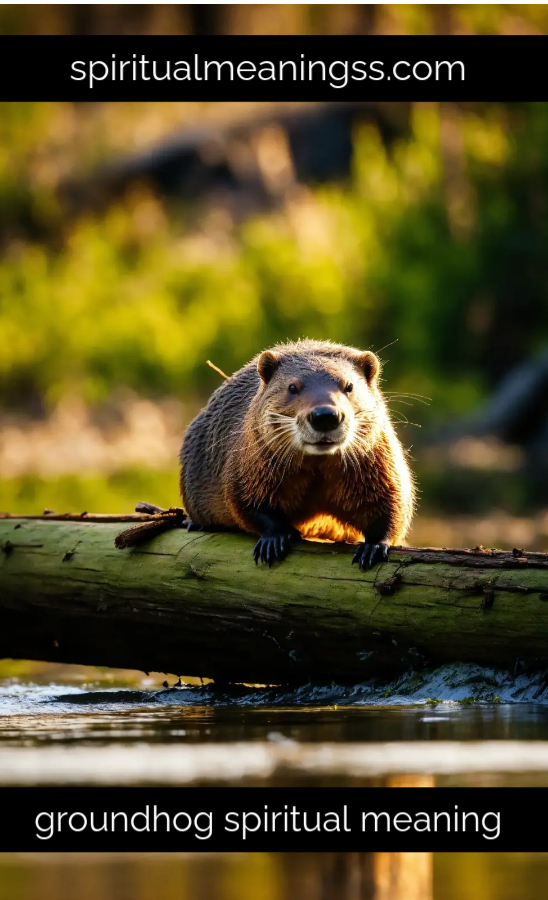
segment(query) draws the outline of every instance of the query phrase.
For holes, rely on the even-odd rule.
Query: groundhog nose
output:
[[[314,409],[308,416],[308,420],[314,429],[320,432],[327,432],[333,430],[338,427],[344,417],[342,413],[333,407],[327,406],[322,406]]]

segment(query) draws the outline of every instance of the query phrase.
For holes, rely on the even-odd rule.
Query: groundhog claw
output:
[[[359,545],[352,559],[352,565],[357,562],[360,568],[364,571],[371,568],[376,562],[387,562],[389,547],[387,543],[381,542],[375,544],[365,543]]]
[[[276,562],[281,562],[287,555],[290,549],[291,541],[296,537],[292,534],[281,534],[283,535],[263,536],[257,541],[253,551],[253,557],[256,564],[258,564],[259,560],[267,564],[269,568]]]

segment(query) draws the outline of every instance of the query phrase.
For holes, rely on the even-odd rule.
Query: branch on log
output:
[[[70,521],[49,516],[45,519],[0,519],[0,656],[130,668],[212,678],[221,683],[357,683],[373,676],[393,675],[408,668],[461,661],[512,668],[519,662],[532,667],[545,667],[548,657],[548,554],[514,551],[401,548],[391,549],[389,561],[363,574],[350,566],[353,546],[304,542],[296,546],[285,562],[270,569],[252,564],[252,536],[168,530],[143,546],[118,551],[113,544],[120,525],[92,520]]]
[[[47,521],[93,522],[97,523],[130,522],[136,523],[131,527],[118,534],[115,539],[115,546],[119,549],[124,549],[142,544],[170,528],[182,526],[188,518],[183,508],[175,507],[166,509],[144,502],[139,502],[136,506],[136,512],[132,514],[95,514],[86,512],[57,514],[50,510],[45,510],[44,515],[15,516],[9,513],[0,512],[0,519],[23,519]]]
[[[189,519],[183,508],[174,507],[167,510],[147,503],[139,502],[136,507],[136,511],[149,514],[148,521],[137,524],[117,535],[115,539],[115,545],[117,549],[124,549],[137,546],[147,542],[170,528],[181,526]]]

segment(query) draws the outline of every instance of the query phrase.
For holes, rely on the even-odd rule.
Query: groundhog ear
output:
[[[268,383],[275,372],[279,364],[279,358],[273,351],[264,351],[259,358],[257,368],[259,374],[264,383]]]
[[[371,384],[378,376],[380,369],[380,362],[377,356],[372,351],[366,351],[358,355],[357,363],[368,383]]]

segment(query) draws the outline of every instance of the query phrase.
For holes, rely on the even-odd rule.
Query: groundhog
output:
[[[379,384],[380,363],[375,353],[328,342],[305,340],[278,345],[261,353],[223,383],[187,429],[181,452],[181,492],[189,529],[238,530],[259,535],[252,556],[270,566],[285,557],[294,542],[302,537],[360,542],[352,560],[364,570],[387,558],[390,545],[400,543],[408,531],[414,508],[414,485],[406,456],[393,427]]]

